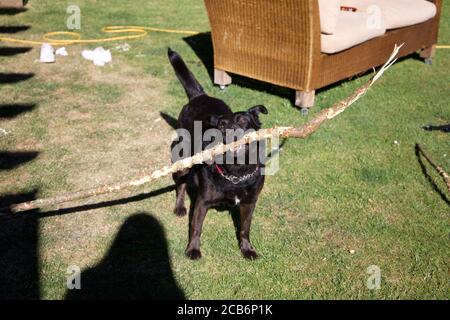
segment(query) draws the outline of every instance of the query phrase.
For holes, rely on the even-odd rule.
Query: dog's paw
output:
[[[185,253],[188,258],[192,260],[197,260],[201,258],[202,257],[201,252],[199,249],[187,249]]]
[[[186,215],[187,213],[187,209],[184,207],[176,207],[174,210],[175,215],[181,217]]]
[[[259,257],[258,256],[257,252],[253,249],[252,248],[250,249],[241,249],[242,255],[243,253],[244,258],[251,260],[255,260]]]

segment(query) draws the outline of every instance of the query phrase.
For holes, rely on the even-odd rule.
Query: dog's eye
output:
[[[238,119],[238,124],[242,126],[243,126],[247,125],[248,121],[249,120],[244,117],[240,117],[239,121]]]

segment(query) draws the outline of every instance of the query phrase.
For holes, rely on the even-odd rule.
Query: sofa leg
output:
[[[436,45],[433,45],[424,49],[420,52],[420,57],[423,58],[426,64],[431,65],[433,61],[433,59],[435,55],[436,49]]]
[[[218,84],[222,90],[224,90],[226,86],[231,84],[232,81],[231,78],[225,71],[217,69],[214,69],[214,82],[217,86]]]
[[[311,90],[313,91],[296,91],[295,101],[295,105],[301,108],[301,111],[303,115],[304,115],[308,114],[309,108],[313,107],[314,106],[315,96],[315,90]]]

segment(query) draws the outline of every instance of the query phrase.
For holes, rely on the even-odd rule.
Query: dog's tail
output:
[[[186,92],[189,99],[190,100],[200,95],[204,94],[204,91],[202,87],[188,68],[179,54],[175,52],[168,48],[168,56],[169,60],[175,71],[177,77],[183,86]]]

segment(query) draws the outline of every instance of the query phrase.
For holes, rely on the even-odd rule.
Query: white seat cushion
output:
[[[377,6],[380,8],[387,29],[392,29],[399,28],[416,24],[426,21],[432,18],[436,15],[437,9],[434,3],[426,0],[341,0],[341,6],[349,6],[358,8],[358,12],[367,12],[371,6]]]
[[[369,15],[364,12],[340,12],[339,14],[338,21],[333,35],[321,34],[321,46],[322,52],[329,54],[339,52],[359,44],[376,37],[383,35],[386,31],[384,22],[382,18],[374,23]]]
[[[416,24],[426,21],[434,17],[437,11],[435,4],[425,0],[398,0],[394,1],[390,0],[377,0],[380,5],[386,25],[387,29],[399,28]]]
[[[319,0],[320,23],[321,27],[321,32],[328,34],[333,34],[335,30],[340,9],[340,0]]]

